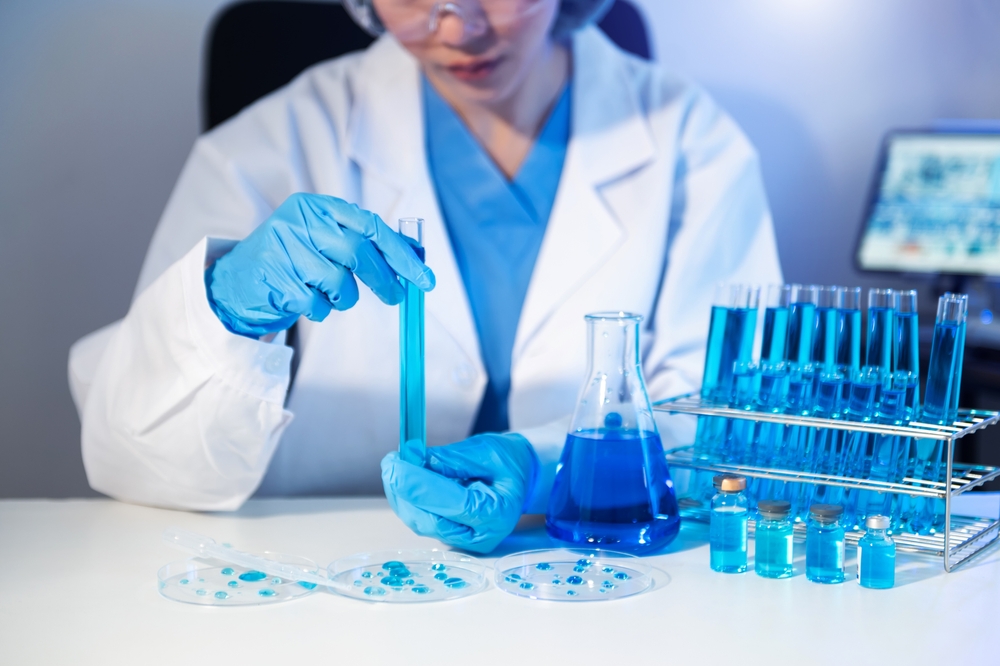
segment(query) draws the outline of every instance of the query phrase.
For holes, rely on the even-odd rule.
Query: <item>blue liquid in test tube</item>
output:
[[[844,321],[840,313],[840,306],[844,291],[839,287],[824,286],[819,288],[818,301],[815,317],[816,322],[811,361],[825,371],[832,371],[837,365],[838,346],[843,336],[841,329]]]
[[[876,395],[881,385],[881,371],[876,368],[865,367],[855,375],[851,384],[851,391],[846,418],[851,421],[872,422],[876,413]],[[871,433],[859,431],[847,431],[847,443],[841,475],[864,480],[870,472],[873,442]],[[847,529],[853,529],[855,522],[854,507],[857,501],[858,493],[857,489],[848,489],[843,493],[844,499],[842,503],[844,513],[840,523]]]
[[[815,314],[818,295],[818,288],[813,285],[804,285],[791,284],[788,334],[785,355],[785,359],[792,363],[804,364],[809,363],[812,352],[812,342],[815,325]]]
[[[768,361],[776,363],[784,360],[788,333],[790,285],[770,285],[768,289],[765,313],[760,357],[762,361]]]
[[[919,331],[917,305],[917,291],[911,290],[897,293],[895,313],[895,329],[893,370],[895,383],[896,373],[903,372],[907,378],[905,386],[906,394],[904,419],[908,421],[915,419],[919,413]]]
[[[842,473],[847,440],[845,431],[829,428],[818,428],[816,432],[815,455],[812,471],[822,474],[835,475]],[[844,385],[851,386],[839,371],[821,373],[818,384],[816,400],[813,412],[813,417],[840,420],[844,418],[844,407],[846,403]],[[840,503],[842,499],[842,489],[837,486],[811,486],[811,492],[798,508],[797,520],[805,521],[808,516],[808,507],[815,503]]]
[[[425,331],[424,292],[405,278],[403,284],[405,292],[404,299],[400,305],[400,454],[402,459],[413,464],[423,465],[426,451],[426,417],[424,335]],[[422,218],[401,218],[399,222],[399,231],[412,247],[422,262],[426,259],[422,243]]]
[[[868,302],[866,366],[872,368],[878,369],[883,379],[887,378],[892,369],[895,334],[895,309],[897,295],[895,291],[890,289],[870,289],[868,293]],[[880,393],[876,393],[876,404],[880,399]]]

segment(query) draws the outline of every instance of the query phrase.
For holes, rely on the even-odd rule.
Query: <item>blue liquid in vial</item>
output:
[[[781,362],[784,358],[788,329],[789,309],[784,307],[768,307],[765,312],[763,334],[761,350],[761,361]]]
[[[954,383],[957,374],[960,378],[960,369],[956,370],[956,362],[960,358],[959,349],[960,341],[964,342],[963,337],[962,325],[952,322],[940,322],[935,325],[931,351],[931,362],[928,371],[922,417],[922,421],[933,423],[949,423],[949,414],[953,400],[957,400],[957,396],[952,396],[957,388]]]
[[[568,435],[553,486],[546,522],[547,532],[556,539],[577,544],[599,545],[635,553],[652,552],[665,546],[677,536],[680,524],[678,506],[659,436],[654,432],[620,429],[583,430]]]
[[[747,529],[748,511],[745,507],[731,506],[713,507],[710,516],[710,564],[714,571],[725,573],[741,573],[747,570]]]
[[[812,338],[814,330],[816,306],[810,302],[791,303],[789,314],[789,323],[785,359],[791,362],[804,364],[809,362],[812,351]]]
[[[422,466],[426,447],[426,423],[424,337],[425,329],[424,292],[411,282],[403,279],[405,294],[400,306],[400,443],[402,460]],[[422,261],[425,257],[424,249],[413,239],[404,237]]]
[[[887,589],[894,586],[894,577],[896,553],[896,546],[892,539],[887,536],[885,530],[870,530],[858,543],[858,575],[860,585],[867,588],[880,589]]]
[[[788,520],[769,520],[762,517],[757,523],[755,534],[755,573],[766,578],[786,578],[793,575],[793,530],[792,523]]]
[[[844,570],[844,530],[838,523],[826,524],[820,524],[810,519],[807,531],[806,554],[806,578],[813,582],[828,584],[842,583],[845,579]]]

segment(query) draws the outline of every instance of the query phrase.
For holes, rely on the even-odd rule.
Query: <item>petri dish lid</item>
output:
[[[517,553],[499,559],[494,566],[494,579],[498,588],[514,595],[537,600],[576,601],[602,601],[627,597],[646,591],[652,585],[652,567],[634,555],[601,549],[577,549],[565,548],[537,550]]]
[[[333,562],[327,569],[327,574],[333,583],[331,589],[337,593],[350,598],[368,601],[392,603],[414,603],[442,601],[469,596],[482,591],[488,586],[487,568],[473,557],[456,552],[433,549],[429,550],[394,550],[357,554]]]
[[[210,606],[243,606],[279,603],[311,594],[317,586],[312,583],[290,580],[213,559],[191,558],[186,560],[171,563],[161,567],[157,573],[159,593],[166,598],[185,603]],[[309,573],[319,572],[315,562],[299,556],[264,551],[253,554],[275,561],[296,566]]]

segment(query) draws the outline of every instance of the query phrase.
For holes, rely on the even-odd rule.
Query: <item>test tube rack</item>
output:
[[[1000,476],[1000,467],[954,463],[954,448],[956,440],[1000,421],[1000,412],[961,409],[955,422],[947,426],[913,421],[905,425],[887,425],[752,411],[715,405],[701,399],[696,392],[653,403],[654,411],[801,426],[865,432],[944,441],[947,468],[945,478],[951,482],[905,478],[899,483],[877,481],[781,469],[729,464],[702,459],[694,455],[693,444],[670,449],[666,453],[668,463],[674,467],[717,473],[725,473],[790,482],[809,483],[921,497],[944,499],[944,531],[928,535],[903,533],[892,535],[899,550],[942,557],[946,572],[952,571],[1000,540],[1000,520],[952,515],[953,498]],[[696,499],[680,498],[680,506],[684,517],[708,521],[708,508]],[[849,544],[856,544],[864,532],[849,531],[846,538]],[[796,535],[804,539],[805,525],[795,524]],[[753,535],[753,520],[748,531]]]

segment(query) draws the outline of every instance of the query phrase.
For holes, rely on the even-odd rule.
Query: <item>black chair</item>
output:
[[[355,24],[340,4],[325,2],[295,2],[268,0],[253,0],[229,5],[216,17],[209,33],[202,96],[204,130],[210,129],[231,117],[256,100],[286,84],[302,71],[315,63],[367,47],[374,39]],[[635,7],[625,0],[617,0],[598,26],[620,47],[645,59],[650,59],[649,39],[643,19]]]

